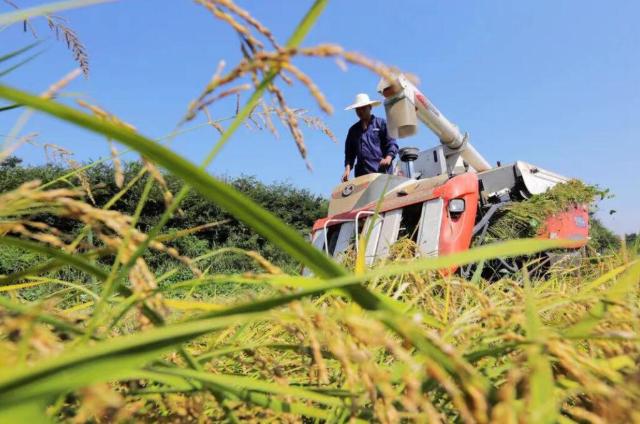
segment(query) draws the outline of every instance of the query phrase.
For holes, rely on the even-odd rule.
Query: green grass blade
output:
[[[85,332],[83,330],[76,327],[71,324],[49,315],[42,312],[36,311],[32,308],[21,303],[16,303],[11,301],[4,296],[0,296],[0,307],[4,308],[7,310],[23,315],[28,316],[36,320],[50,325],[58,329],[82,336]]]
[[[26,46],[6,54],[0,56],[0,63],[1,63],[28,51],[40,44],[40,40],[30,44]],[[0,15],[0,17],[3,16],[5,15]]]
[[[403,317],[398,317],[387,313],[383,313],[379,317],[384,324],[411,343],[417,350],[436,362],[461,384],[465,385],[469,383],[486,391],[490,389],[489,382],[479,373],[462,357],[453,357],[452,352],[446,352],[436,345],[424,335],[424,329]]]
[[[198,362],[202,363],[217,357],[229,355],[235,353],[244,351],[248,349],[254,349],[263,348],[282,351],[290,351],[312,355],[314,350],[311,347],[297,344],[269,343],[257,344],[253,343],[241,345],[229,345],[220,347],[208,352],[201,354],[195,358]],[[328,359],[336,359],[328,350],[322,350],[321,353],[323,358]]]
[[[30,276],[43,274],[60,268],[66,265],[64,262],[57,260],[49,260],[41,264],[37,264],[22,270],[13,273],[5,276],[0,276],[0,286],[15,283],[15,282]]]
[[[593,291],[597,289],[605,283],[615,278],[619,275],[625,272],[632,266],[636,265],[639,261],[631,261],[633,262],[626,263],[613,269],[606,273],[600,276],[593,281],[585,285],[582,289],[580,294],[586,294]]]
[[[6,236],[4,237],[0,237],[0,246],[1,244],[17,247],[47,256],[65,264],[72,266],[102,280],[106,279],[107,273],[93,264],[87,261],[84,257],[67,253],[61,250],[50,247],[43,244],[31,241]]]
[[[7,75],[17,69],[30,62],[42,54],[45,51],[40,51],[30,56],[11,66],[1,71],[0,72],[0,77],[3,77]]]
[[[162,372],[156,372],[149,369],[144,369],[139,371],[138,372],[139,378],[141,378],[155,382],[167,386],[172,389],[177,390],[181,392],[185,392],[193,389],[196,385],[193,384],[186,381],[185,378],[175,376]]]
[[[480,348],[471,352],[464,354],[465,359],[470,362],[476,362],[484,358],[489,357],[502,357],[521,346],[523,343],[514,342],[510,343],[506,343],[501,345],[488,347],[484,348]]]
[[[269,394],[290,396],[313,401],[326,405],[335,406],[346,406],[341,399],[293,386],[287,386],[282,384],[270,382],[240,375],[231,375],[215,374],[186,369],[176,368],[154,368],[155,371],[183,377],[198,380],[204,383],[211,383],[223,386],[232,386],[242,390],[258,392]]]
[[[452,265],[468,264],[495,257],[505,257],[531,254],[554,247],[565,246],[567,242],[542,240],[516,240],[498,244],[479,247],[471,250],[453,255],[436,258],[426,258],[403,264],[391,265],[372,270],[363,275],[352,275],[329,280],[324,284],[295,293],[236,306],[228,309],[207,313],[195,319],[206,319],[234,314],[263,311],[277,307],[298,299],[323,293],[329,290],[360,284],[375,277],[395,275],[410,272],[417,272],[430,269],[440,269],[447,268]],[[424,354],[435,360],[457,380],[461,382],[471,382],[478,387],[489,390],[489,384],[479,373],[469,373],[471,368],[463,358],[453,359],[423,336],[422,329],[413,324],[407,316],[384,313],[379,317],[387,326],[409,341]],[[434,326],[443,326],[431,317],[435,321]]]
[[[0,286],[13,283],[26,277],[35,276],[56,270],[66,265],[68,265],[64,261],[53,259],[40,264],[37,264],[20,271],[4,276],[0,276]],[[80,255],[75,255],[82,258],[89,259],[96,257],[104,256],[111,253],[106,249],[99,249]]]
[[[545,353],[544,344],[544,329],[536,310],[531,283],[525,271],[525,329],[528,338],[535,342],[526,348],[529,371],[529,392],[528,407],[529,421],[533,423],[555,423],[558,413],[558,407],[554,395],[555,385],[550,361]]]
[[[33,367],[18,369],[0,377],[0,409],[9,405],[67,392],[91,384],[123,378],[130,378],[140,366],[181,344],[201,335],[254,319],[262,318],[265,314],[246,314],[242,316],[232,316],[159,327],[145,332],[111,339],[70,352],[53,359],[42,361]]]
[[[32,251],[53,258],[53,260],[49,261],[39,268],[32,268],[0,279],[0,284],[6,285],[23,277],[26,277],[33,274],[27,274],[27,271],[32,271],[36,269],[40,271],[45,271],[53,269],[61,264],[72,266],[94,276],[100,280],[106,280],[107,276],[107,272],[96,266],[85,258],[91,255],[73,255],[57,249],[35,242],[19,239],[12,237],[0,237],[0,244],[10,245]],[[145,304],[142,305],[142,313],[154,323],[158,324],[160,321],[160,316]],[[132,295],[131,289],[124,286],[120,286],[117,292],[126,297]],[[94,337],[93,334],[88,334],[87,337]]]
[[[28,282],[19,284],[9,285],[4,285],[0,286],[0,292],[18,290],[22,288],[31,287],[42,285],[50,284],[55,285],[61,285],[82,292],[95,300],[99,300],[99,296],[95,293],[83,286],[83,285],[53,278],[41,277],[30,277],[26,280],[31,280]]]
[[[291,47],[299,45],[309,32],[328,3],[328,0],[316,0],[297,27],[292,35],[287,41],[286,46]]]
[[[89,6],[101,3],[109,2],[114,0],[68,0],[65,1],[50,3],[29,8],[16,10],[8,13],[0,14],[0,26],[8,25],[24,21],[25,20],[39,16],[43,16],[63,11],[64,10],[75,9]]]
[[[329,410],[312,407],[302,403],[283,401],[271,396],[275,394],[280,394],[305,398],[327,404],[345,405],[341,400],[302,389],[275,384],[240,376],[226,376],[188,370],[173,368],[160,369],[154,368],[155,372],[166,372],[172,375],[177,375],[207,383],[225,394],[242,401],[267,408],[277,412],[286,412],[304,416],[326,420],[330,415]]]
[[[0,107],[0,112],[2,112],[14,109],[21,107],[23,106],[19,104],[11,104],[11,105]]]
[[[400,275],[412,272],[417,272],[429,270],[434,270],[447,269],[453,266],[459,266],[494,258],[507,258],[527,255],[558,248],[575,246],[575,242],[568,240],[551,240],[529,239],[521,239],[480,246],[463,252],[456,253],[451,255],[428,258],[417,259],[407,263],[402,263],[392,264],[374,269],[363,275],[368,279],[379,277],[395,275]]]
[[[349,275],[327,280],[321,284],[290,294],[284,295],[274,298],[251,302],[247,304],[235,306],[224,310],[211,312],[200,317],[210,317],[247,312],[262,311],[280,306],[301,298],[321,294],[334,289],[346,289],[350,286],[355,286],[375,278],[404,274],[403,273],[442,269],[455,265],[467,264],[497,257],[510,257],[536,253],[554,247],[566,246],[566,242],[549,240],[515,240],[493,245],[487,245],[475,248],[468,251],[441,257],[420,259],[407,263],[390,265],[371,270],[367,273],[362,275]]]

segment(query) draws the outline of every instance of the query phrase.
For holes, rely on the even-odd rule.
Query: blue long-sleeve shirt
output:
[[[398,151],[398,146],[395,139],[389,137],[387,131],[387,127],[385,119],[371,115],[371,120],[366,130],[363,129],[360,120],[350,127],[345,143],[345,168],[348,164],[353,170],[355,165],[355,177],[371,173],[391,173],[391,166],[381,169],[380,162],[384,157],[389,156],[394,158]]]

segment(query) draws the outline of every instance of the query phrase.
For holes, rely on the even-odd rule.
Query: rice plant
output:
[[[366,270],[354,256],[341,265],[312,247],[299,233],[233,187],[203,171],[238,128],[261,108],[266,129],[272,129],[271,114],[279,117],[306,160],[300,113],[288,104],[277,84],[297,79],[326,112],[332,110],[320,90],[293,62],[297,56],[332,57],[363,67],[384,76],[394,69],[334,45],[300,46],[327,2],[317,0],[283,45],[258,19],[230,0],[197,1],[241,36],[244,59],[225,74],[221,65],[199,96],[188,106],[172,138],[216,100],[247,91],[253,91],[226,127],[216,121],[220,137],[202,164],[194,164],[96,105],[67,106],[54,99],[77,72],[40,96],[0,84],[0,98],[25,109],[25,118],[35,110],[102,135],[140,154],[144,162],[138,174],[127,178],[117,170],[119,192],[101,208],[94,204],[80,165],[64,178],[77,183],[66,189],[52,188],[51,182],[34,181],[0,195],[0,249],[21,249],[39,259],[19,270],[0,277],[0,422],[220,422],[262,421],[285,422],[640,422],[636,405],[640,399],[638,319],[640,264],[633,249],[582,259],[578,265],[553,270],[544,280],[531,278],[528,263],[516,274],[495,282],[441,275],[438,270],[497,258],[518,257],[569,245],[566,241],[522,239],[482,246],[457,255],[413,260],[411,243],[401,240],[390,260]],[[167,243],[190,232],[165,232],[164,226],[193,189],[314,272],[314,278],[287,273],[256,252],[238,250],[259,265],[260,272],[219,274],[201,268],[202,257],[190,257]],[[137,229],[141,213],[153,188],[163,191],[166,212],[148,232]],[[77,0],[0,15],[0,23],[7,25],[83,4]],[[136,208],[129,216],[113,209],[113,205],[139,181],[145,185]],[[45,214],[77,221],[81,229],[71,235],[39,219]],[[204,287],[223,284],[238,287],[236,292],[205,298],[197,295]],[[145,252],[169,259],[176,265],[158,272],[145,262]],[[171,173],[185,183],[176,193],[167,186],[162,173]],[[26,48],[0,58],[0,64],[30,49]],[[202,256],[224,255],[227,251],[211,251]],[[28,295],[46,286],[36,299]]]

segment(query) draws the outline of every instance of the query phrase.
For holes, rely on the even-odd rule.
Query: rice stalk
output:
[[[524,272],[491,283],[479,277],[472,282],[438,274],[439,269],[503,257],[515,257],[573,245],[565,241],[519,240],[479,247],[454,256],[411,260],[416,245],[405,239],[393,247],[391,260],[352,274],[312,249],[292,229],[226,185],[202,171],[209,157],[200,168],[125,126],[1,86],[0,95],[93,130],[139,151],[154,169],[145,168],[136,178],[149,173],[143,197],[131,217],[109,209],[135,180],[129,181],[103,209],[86,203],[77,189],[47,189],[35,181],[0,195],[0,244],[39,254],[51,261],[41,267],[30,267],[3,287],[12,297],[0,296],[0,420],[35,420],[34,413],[60,421],[84,420],[173,421],[200,420],[370,422],[426,421],[475,422],[578,421],[637,422],[639,340],[637,320],[640,268],[633,252],[584,260],[573,272],[557,272],[538,282]],[[146,235],[135,227],[152,184],[159,183],[160,167],[175,173],[194,188],[317,272],[314,278],[286,274],[265,256],[241,249],[221,249],[190,259],[163,243],[198,229],[166,234],[160,231],[189,189],[178,192],[155,229]],[[283,65],[289,60],[278,52],[264,61],[265,70],[247,73],[260,87],[220,137],[210,159],[244,120],[253,115],[268,92],[282,69],[299,78]],[[197,270],[204,260],[230,253],[249,256],[261,269],[253,274],[211,274]],[[101,248],[82,242],[86,234],[66,235],[34,218],[39,211],[75,219],[95,234]],[[234,23],[269,39],[259,22],[228,1],[209,1],[220,13],[233,14]],[[101,291],[91,291],[85,280],[63,282],[46,274],[58,262],[90,274]],[[162,274],[149,267],[140,255],[150,249],[175,259],[175,264]],[[288,125],[306,121],[283,101],[275,107]],[[231,294],[203,296],[205,285],[223,283],[235,287]],[[29,299],[30,292],[47,284],[65,286],[51,295]],[[162,287],[163,278],[188,269],[192,273],[173,285]],[[327,47],[325,55],[376,65]],[[561,209],[567,204],[586,203],[586,199],[573,197],[565,204],[555,199],[548,207]],[[306,19],[289,43],[297,44],[311,24]],[[248,61],[261,56],[256,43],[245,48]],[[241,296],[240,289],[250,284],[264,288]],[[90,297],[90,301],[78,297],[78,291]],[[356,262],[354,252],[345,260]],[[309,20],[320,11],[313,8]]]

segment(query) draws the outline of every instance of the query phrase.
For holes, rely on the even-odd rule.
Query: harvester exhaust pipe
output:
[[[417,133],[418,119],[430,128],[439,138],[441,143],[453,150],[461,149],[461,157],[478,172],[489,170],[491,166],[468,141],[466,134],[462,134],[460,130],[443,115],[404,75],[400,74],[392,82],[382,78],[378,85],[378,90],[385,98],[384,105],[387,118],[387,126],[389,135],[394,138],[404,138]]]

